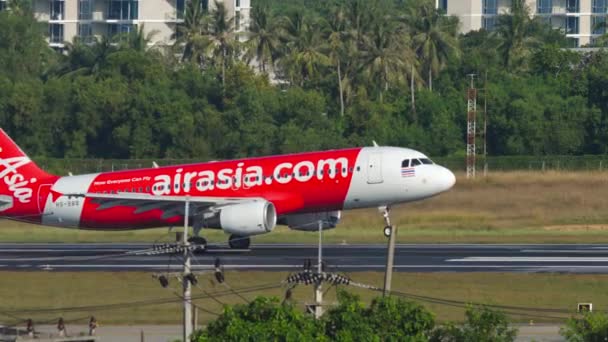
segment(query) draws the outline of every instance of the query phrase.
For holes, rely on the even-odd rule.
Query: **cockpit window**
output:
[[[410,163],[410,161],[411,160],[407,159],[403,161],[402,164],[402,168],[404,168],[409,167]]]
[[[422,164],[430,165],[428,164],[433,164],[433,163],[430,159],[426,158],[422,158],[419,160],[423,163]]]
[[[410,166],[413,166],[411,167],[416,166],[421,165],[421,164],[420,160],[416,159],[412,159],[411,162]]]

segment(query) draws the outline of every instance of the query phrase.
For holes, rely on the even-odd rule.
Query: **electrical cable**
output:
[[[176,298],[172,297],[165,298],[141,300],[129,302],[124,302],[108,304],[83,306],[82,306],[47,308],[31,308],[15,310],[5,310],[5,312],[13,314],[18,313],[41,313],[64,312],[100,311],[133,307],[165,304],[177,302]],[[264,290],[278,288],[282,287],[282,284],[271,283],[265,284],[236,289],[239,293],[249,293]],[[217,296],[219,297],[233,294],[233,291],[224,290],[226,291],[219,291],[205,295],[200,295],[192,296],[192,300],[197,300],[208,299],[212,296]]]

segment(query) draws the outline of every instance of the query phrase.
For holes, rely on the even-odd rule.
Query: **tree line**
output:
[[[315,320],[312,315],[303,312],[292,299],[287,298],[281,302],[278,298],[258,297],[247,304],[227,305],[221,314],[202,329],[195,332],[190,338],[191,342],[232,341],[398,341],[463,342],[471,341],[484,342],[511,342],[516,340],[517,332],[505,312],[485,306],[468,305],[465,310],[463,322],[437,322],[433,313],[418,303],[394,296],[380,297],[374,298],[367,307],[359,297],[340,288],[338,292],[338,304],[328,309],[320,319]],[[580,312],[572,315],[558,333],[568,342],[591,341],[605,341],[608,337],[608,315],[603,312]],[[529,318],[529,313],[519,317]],[[518,313],[510,312],[516,317]]]
[[[95,158],[183,158],[214,159],[368,145],[374,140],[385,145],[410,146],[434,156],[462,156],[466,131],[466,91],[471,82],[467,75],[475,74],[479,90],[478,108],[488,107],[487,149],[490,155],[606,154],[608,146],[608,54],[604,51],[584,53],[563,49],[569,44],[564,34],[531,15],[523,0],[514,0],[510,13],[498,16],[495,29],[459,34],[459,20],[435,10],[433,0],[253,0],[249,33],[236,32],[236,23],[221,2],[209,7],[208,1],[188,0],[183,23],[177,27],[173,46],[150,45],[156,32],[147,32],[143,25],[130,33],[88,41],[66,42],[64,51],[54,51],[44,40],[48,25],[36,21],[28,0],[11,0],[0,14],[0,124],[30,155],[42,157]]]

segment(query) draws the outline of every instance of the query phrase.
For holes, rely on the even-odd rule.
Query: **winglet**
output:
[[[375,147],[379,147],[379,146],[375,140],[372,140],[374,148]]]
[[[159,166],[154,160],[152,163],[154,168],[159,168]]]

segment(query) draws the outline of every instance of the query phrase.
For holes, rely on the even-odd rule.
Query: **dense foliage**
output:
[[[152,35],[145,35],[143,26],[133,33],[91,43],[71,42],[63,53],[51,50],[44,39],[45,25],[36,22],[27,1],[13,0],[5,11],[0,12],[0,125],[32,155],[49,157],[142,158],[224,158],[371,144],[372,139],[387,145],[411,146],[433,155],[458,155],[464,153],[467,75],[475,72],[479,88],[487,88],[488,126],[488,150],[491,155],[546,154],[603,154],[608,152],[608,53],[602,51],[586,54],[564,50],[565,36],[532,19],[521,0],[514,0],[513,14],[500,16],[495,30],[458,34],[458,20],[436,12],[433,0],[254,0],[250,33],[241,38],[234,30],[235,23],[220,4],[210,12],[197,0],[189,2],[174,46],[168,49],[148,45]],[[485,100],[480,91],[479,108]]]
[[[192,341],[412,341],[454,342],[475,341],[496,341],[509,342],[514,341],[517,331],[509,327],[508,320],[503,313],[483,307],[469,307],[466,312],[466,321],[459,325],[435,326],[434,316],[421,305],[393,297],[378,297],[367,307],[361,302],[360,298],[341,290],[338,295],[339,305],[328,310],[320,320],[314,320],[313,315],[305,314],[289,302],[279,303],[278,299],[259,297],[248,304],[231,306],[227,306],[224,311],[216,320],[209,323],[205,329],[197,331],[192,337]]]
[[[604,341],[608,340],[608,315],[602,312],[588,312],[579,317],[573,317],[568,320],[565,327],[560,330],[560,334],[569,342],[587,342]]]
[[[435,330],[432,340],[439,342],[463,342],[467,341],[488,342],[510,342],[514,341],[517,335],[517,330],[510,327],[508,319],[504,313],[485,307],[478,307],[470,306],[465,313],[466,319],[464,323],[458,325],[451,323],[439,328]]]

